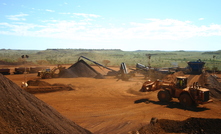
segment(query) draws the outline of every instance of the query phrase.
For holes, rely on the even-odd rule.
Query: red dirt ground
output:
[[[151,118],[155,117],[161,120],[183,121],[193,117],[195,118],[212,119],[221,119],[221,102],[219,98],[214,99],[212,103],[205,104],[192,109],[185,109],[179,104],[177,98],[168,104],[160,103],[157,98],[157,91],[140,93],[139,91],[144,81],[144,77],[140,76],[133,77],[128,81],[117,80],[116,78],[110,76],[103,79],[87,78],[83,77],[75,78],[59,78],[47,79],[41,80],[51,84],[60,83],[67,85],[71,84],[74,90],[65,90],[47,93],[40,93],[34,94],[36,97],[45,102],[57,110],[61,114],[82,127],[96,134],[101,134],[126,133],[135,131],[149,124]],[[8,75],[5,76],[20,86],[23,80],[24,82],[24,75]],[[27,74],[27,80],[38,79],[36,74]],[[189,76],[192,82],[200,77],[198,76]],[[94,68],[98,71],[103,74],[108,72],[95,67]],[[165,129],[159,132],[170,133],[174,133]],[[117,67],[112,69],[119,70]],[[149,134],[153,132],[148,130]],[[184,134],[189,132],[183,131]]]
[[[0,134],[9,134],[40,133],[61,133],[65,134],[74,133],[83,134],[81,133],[87,134],[92,133],[88,131],[79,126],[72,121],[68,119],[63,116],[53,108],[33,95],[20,88],[20,87],[7,78],[0,74]]]

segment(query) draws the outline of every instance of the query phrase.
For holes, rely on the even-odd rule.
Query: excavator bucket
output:
[[[140,92],[147,92],[152,91],[152,88],[155,83],[156,82],[151,81],[148,81],[144,82],[140,90]]]

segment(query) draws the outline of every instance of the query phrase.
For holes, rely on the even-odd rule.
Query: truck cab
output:
[[[187,78],[185,77],[177,77],[176,82],[176,86],[177,88],[182,89],[187,88]]]

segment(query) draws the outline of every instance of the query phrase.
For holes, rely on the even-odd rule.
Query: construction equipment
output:
[[[139,70],[147,71],[151,68],[145,66],[145,65],[138,63],[136,65],[136,69]]]
[[[178,98],[181,104],[185,106],[191,106],[201,104],[203,104],[211,101],[209,98],[209,89],[204,88],[200,87],[198,83],[196,82],[194,82],[192,86],[188,87],[187,86],[187,78],[185,77],[177,77],[176,80],[176,82],[167,82],[159,80],[153,81],[155,82],[149,81],[144,82],[140,91],[144,92],[147,91],[147,92],[152,91],[160,90],[157,96],[160,101],[164,102],[168,102],[172,100],[172,98]]]
[[[203,62],[199,59],[196,61],[194,61],[188,62],[189,67],[192,74],[201,74],[204,66],[205,64],[205,62]]]
[[[24,72],[29,73],[30,69],[26,67],[19,67],[14,69],[14,74],[23,74],[26,73]]]
[[[120,70],[118,71],[116,71],[103,65],[92,60],[84,56],[80,56],[78,59],[78,61],[82,58],[94,63],[95,64],[102,67],[107,69],[111,71],[107,73],[110,75],[113,75],[117,77],[119,81],[119,79],[125,80],[129,80],[130,77],[134,76],[134,73],[133,72],[129,72],[129,74],[126,66],[127,65],[123,62],[121,63]]]
[[[42,67],[38,66],[40,67],[30,67],[30,69],[29,73],[39,73],[37,72],[48,68],[50,67]]]
[[[61,65],[57,65],[59,66],[52,68],[54,69],[47,68],[49,69],[43,69],[42,71],[38,71],[38,75],[37,76],[42,78],[43,79],[58,78],[60,74],[60,73],[66,68],[61,66]]]
[[[114,70],[103,65],[92,60],[84,56],[80,56],[78,59],[79,62],[81,58],[85,59],[97,65],[107,69],[114,72],[118,72]]]
[[[10,73],[10,69],[6,68],[2,68],[1,70],[0,68],[0,73],[4,75],[9,75]]]
[[[120,68],[119,74],[117,76],[118,80],[121,79],[125,81],[128,81],[130,78],[135,76],[135,71],[128,72],[126,65],[124,62],[122,62]]]

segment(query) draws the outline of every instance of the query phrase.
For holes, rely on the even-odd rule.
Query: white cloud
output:
[[[135,34],[135,38],[139,38],[158,39],[171,39],[176,40],[178,39],[189,38],[197,36],[209,36],[208,32],[220,35],[218,34],[220,33],[215,30],[212,30],[212,25],[208,26],[204,26],[206,29],[201,26],[197,26],[193,24],[189,21],[182,21],[171,19],[159,20],[161,19],[147,19],[151,22],[145,23],[136,23],[134,22],[130,24],[135,27],[133,29],[131,28],[128,30],[132,30],[138,34]]]
[[[10,23],[0,23],[0,33],[3,34],[8,33],[6,34],[17,35],[34,36],[41,37],[62,38],[76,40],[96,40],[119,39],[147,39],[156,40],[160,39],[175,40],[190,38],[196,37],[217,36],[221,36],[221,25],[217,24],[206,25],[200,26],[195,25],[190,21],[183,21],[171,19],[166,19],[162,20],[158,19],[146,19],[149,21],[145,23],[132,22],[128,24],[123,25],[119,24],[119,27],[115,25],[112,25],[108,28],[101,25],[85,22],[87,21],[63,21],[55,20],[43,21],[46,23],[43,25],[39,25],[24,23],[8,24]]]
[[[74,15],[86,17],[92,17],[97,18],[102,16],[99,15],[91,14],[79,13],[73,13]]]
[[[197,20],[204,20],[204,18],[200,18]]]
[[[62,13],[58,13],[60,14],[67,15],[71,15],[72,14],[77,16],[81,16],[85,18],[98,18],[102,16],[94,14],[78,13],[72,13],[68,12],[64,12]]]
[[[45,11],[50,12],[54,12],[56,11],[47,9]]]
[[[102,16],[93,14],[79,13],[73,13],[67,12],[63,12],[58,14],[68,15],[72,15],[71,14],[78,16],[81,16],[87,18],[91,17],[92,18],[98,18]]]
[[[6,17],[11,20],[20,21],[25,21],[27,19],[23,17],[28,16],[28,14],[25,14],[21,13],[17,15],[7,15]]]
[[[53,19],[50,20],[43,20],[40,22],[49,23],[47,22],[51,23],[50,22],[56,23],[60,21]]]
[[[70,15],[72,13],[69,12],[65,12],[67,13],[60,13],[58,14]]]
[[[12,35],[21,36],[21,35],[26,36],[34,36],[35,34],[33,33],[36,33],[31,30],[34,29],[41,28],[44,26],[32,24],[26,23],[20,23],[22,22],[13,24],[5,23],[0,23],[0,27],[1,26],[5,29],[10,29],[8,30],[4,30],[6,31],[0,30],[1,35],[3,33],[4,33],[8,35]]]

